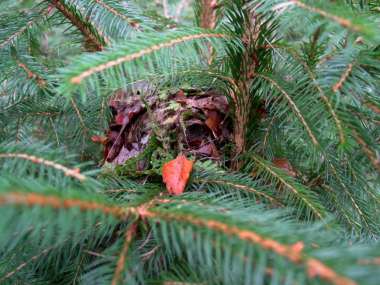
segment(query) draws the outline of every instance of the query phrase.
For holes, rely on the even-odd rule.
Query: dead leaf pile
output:
[[[139,155],[147,146],[152,136],[156,137],[163,149],[177,152],[189,156],[201,157],[216,160],[221,159],[222,148],[231,140],[231,124],[228,114],[229,113],[227,98],[212,90],[205,91],[192,89],[173,92],[163,96],[152,90],[144,87],[133,91],[118,91],[108,103],[112,113],[112,119],[104,137],[94,136],[93,141],[104,145],[104,160],[115,165],[123,165],[126,161]],[[138,168],[143,171],[147,166],[147,162],[140,162]]]

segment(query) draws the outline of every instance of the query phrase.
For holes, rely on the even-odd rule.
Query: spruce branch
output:
[[[302,202],[305,206],[311,210],[311,211],[317,218],[322,219],[325,215],[325,210],[318,200],[313,194],[310,189],[305,188],[301,185],[297,185],[289,180],[284,178],[284,176],[279,173],[275,168],[269,165],[257,156],[253,155],[251,158],[257,165],[258,170],[262,169],[266,172],[273,177],[293,193],[294,196]]]
[[[256,189],[254,187],[241,184],[228,181],[229,180],[222,180],[224,179],[218,180],[202,178],[198,179],[195,179],[193,182],[197,183],[214,185],[227,186],[246,192],[253,193],[258,196],[262,196],[265,200],[267,200],[276,205],[283,205],[279,201],[263,192]]]
[[[297,53],[297,52],[291,49],[287,49],[296,60],[301,63],[303,67],[306,71],[313,82],[313,84],[317,90],[320,94],[322,100],[325,104],[332,117],[335,122],[339,135],[341,145],[342,143],[343,145],[346,141],[345,135],[342,124],[342,120],[340,120],[337,113],[334,109],[331,101],[318,82],[315,74],[314,73],[305,62]]]
[[[181,27],[153,11],[152,19],[144,14],[158,7],[149,1],[85,0],[44,0],[31,7],[31,1],[2,0],[0,4],[0,116],[0,233],[0,283],[93,284],[149,283],[214,284],[291,284],[376,285],[380,252],[378,175],[380,171],[379,145],[380,102],[378,95],[380,73],[378,23],[375,1],[267,0],[195,0],[197,24],[209,29]],[[165,190],[158,167],[180,151],[196,156],[196,162],[184,193],[174,197]],[[162,152],[161,137],[156,141],[154,129],[136,114],[129,102],[140,96],[149,114],[158,108],[156,121],[171,122],[178,117],[178,106],[187,109],[177,129],[171,128]],[[100,167],[91,162],[103,159],[99,147],[89,139],[93,134],[106,145],[103,156],[118,142],[122,155],[141,151],[144,162],[137,156],[124,165],[115,166],[111,161]],[[227,102],[215,124],[223,125],[220,137],[211,124],[210,109],[219,103],[208,96],[209,92],[226,96]],[[193,149],[207,144],[218,148],[218,159],[203,154],[201,159]],[[139,178],[124,175],[124,169],[137,165]],[[148,147],[144,148],[146,136],[134,135],[131,130],[148,134]],[[145,83],[154,88],[155,92],[146,97]],[[186,0],[178,0],[177,17]],[[119,124],[127,118],[131,121],[131,125]],[[198,101],[207,106],[198,109]],[[179,131],[184,138],[174,137]]]
[[[34,262],[44,256],[45,256],[51,252],[57,246],[51,246],[47,248],[46,248],[43,250],[38,254],[33,256],[28,260],[24,262],[19,265],[13,270],[7,273],[7,274],[0,278],[0,282],[4,282],[8,279],[10,278],[25,267],[29,265],[30,263]]]
[[[292,4],[303,9],[310,11],[310,12],[318,14],[328,19],[338,23],[340,25],[345,28],[347,28],[355,32],[364,32],[362,27],[358,25],[356,25],[350,20],[333,14],[316,7],[310,6],[301,1],[297,0],[291,0],[279,5],[285,5]]]
[[[314,146],[320,146],[320,144],[316,136],[312,130],[303,114],[294,101],[291,97],[291,95],[287,93],[285,89],[282,88],[280,84],[273,79],[265,75],[259,74],[256,76],[262,78],[267,81],[282,94],[294,112],[297,117],[300,121],[304,127]]]
[[[168,41],[170,42],[163,43],[156,45],[143,49],[138,52],[120,57],[94,67],[92,67],[83,71],[79,74],[69,80],[73,84],[80,84],[83,80],[92,75],[103,71],[121,64],[127,62],[132,61],[160,50],[160,49],[169,48],[174,46],[188,41],[192,41],[197,39],[212,38],[223,38],[226,36],[222,34],[197,34],[193,35],[185,36],[175,39]]]
[[[67,209],[78,208],[82,211],[99,211],[106,215],[110,215],[123,220],[131,214],[135,214],[140,211],[136,208],[125,208],[116,206],[112,206],[96,202],[77,199],[66,199],[51,195],[46,195],[33,193],[13,192],[8,192],[0,194],[0,205],[22,205],[30,207],[36,206],[45,207],[51,207],[55,209]]]
[[[15,43],[27,33],[40,24],[50,12],[50,7],[46,7],[38,11],[34,11],[30,16],[26,17],[22,17],[27,19],[22,19],[20,22],[20,17],[17,18],[17,22],[14,23],[16,28],[13,32],[7,33],[8,29],[4,29],[4,33],[5,37],[0,39],[0,50],[5,49],[5,48],[15,44]],[[11,22],[11,19],[4,18],[10,22]],[[2,36],[3,36],[1,32],[0,34]]]
[[[292,263],[303,265],[308,273],[310,279],[320,278],[332,284],[339,285],[356,285],[357,283],[351,279],[341,275],[317,259],[310,257],[303,253],[299,243],[292,245],[286,245],[272,239],[264,237],[257,233],[251,230],[242,229],[238,227],[229,225],[218,220],[206,219],[190,214],[178,214],[162,213],[152,209],[144,212],[143,218],[160,219],[170,222],[176,221],[175,222],[187,224],[202,228],[222,233],[227,236],[236,237],[242,240],[265,249],[285,258]]]
[[[94,46],[95,50],[100,51],[104,49],[104,47],[108,41],[106,38],[102,37],[102,33],[97,31],[94,26],[87,22],[81,17],[79,15],[79,11],[75,11],[74,8],[69,5],[63,0],[51,0],[53,5],[76,27],[81,31],[87,41]]]
[[[365,215],[363,207],[357,203],[361,200],[355,198],[352,193],[351,193],[349,188],[343,180],[340,175],[336,167],[328,160],[328,165],[331,170],[332,170],[333,174],[337,180],[339,185],[342,187],[343,191],[348,197],[353,207],[358,214],[360,218],[361,222],[362,220],[366,229],[367,228],[371,233],[373,231],[371,226],[370,225],[369,216]]]
[[[103,1],[101,0],[94,0],[94,1],[109,12],[117,17],[121,18],[134,28],[138,29],[139,25],[136,21],[132,19],[121,13],[114,8]]]
[[[362,148],[364,153],[365,153],[369,160],[372,164],[375,169],[380,173],[380,159],[377,155],[375,151],[373,151],[359,134],[355,131],[354,132],[354,136],[357,142]]]
[[[39,75],[35,73],[24,63],[19,60],[16,61],[19,67],[27,74],[28,78],[33,79],[35,80],[40,88],[45,88],[46,84],[47,84],[45,79],[44,79]]]
[[[332,89],[335,93],[339,91],[343,86],[343,85],[350,75],[352,71],[353,67],[353,64],[351,63],[349,64],[348,64],[347,68],[341,76],[341,77],[337,83],[332,87]]]
[[[15,41],[18,38],[22,35],[30,28],[34,25],[36,20],[34,19],[29,21],[28,21],[25,26],[21,28],[9,36],[1,42],[0,43],[0,49],[1,49]]]
[[[21,159],[31,161],[32,163],[39,164],[54,168],[55,169],[63,172],[65,176],[72,177],[82,182],[86,180],[88,178],[82,174],[81,174],[79,169],[71,169],[64,166],[53,161],[47,160],[43,158],[37,157],[33,155],[29,155],[24,153],[0,153],[0,158],[3,159]]]
[[[125,238],[124,243],[119,256],[112,281],[111,285],[117,285],[122,277],[122,273],[124,269],[126,266],[126,261],[128,253],[131,243],[136,231],[137,225],[136,221],[130,225],[127,229],[125,233]]]

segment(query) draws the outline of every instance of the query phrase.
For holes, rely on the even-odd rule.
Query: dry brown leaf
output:
[[[179,195],[183,193],[189,179],[193,166],[193,161],[189,160],[183,155],[179,155],[176,159],[164,164],[162,171],[163,180],[169,193],[173,195]]]

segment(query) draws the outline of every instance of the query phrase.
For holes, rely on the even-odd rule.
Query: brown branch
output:
[[[52,0],[52,4],[68,19],[71,23],[79,29],[84,36],[87,42],[91,44],[94,47],[96,51],[100,51],[104,49],[104,45],[105,41],[104,39],[100,40],[99,38],[100,34],[98,32],[97,34],[89,27],[87,23],[85,23],[82,21],[63,4],[62,5],[61,0]]]
[[[370,102],[366,102],[364,105],[377,114],[379,114],[380,116],[380,107]]]
[[[125,62],[131,61],[164,48],[168,48],[181,43],[197,39],[208,38],[223,38],[226,36],[222,34],[199,34],[195,35],[184,36],[180,38],[174,39],[168,42],[155,45],[151,47],[144,49],[132,54],[121,57],[103,64],[101,64],[95,67],[90,68],[76,76],[69,81],[73,84],[79,84],[86,78],[94,74],[118,65]]]
[[[367,143],[362,139],[356,131],[354,131],[354,136],[357,142],[362,148],[363,151],[370,161],[375,169],[380,173],[380,158],[378,157],[377,156],[375,152],[371,150]]]
[[[36,164],[39,164],[47,166],[54,168],[63,172],[65,176],[72,177],[78,179],[79,181],[83,181],[87,179],[87,177],[81,174],[79,169],[71,169],[64,166],[55,162],[31,155],[30,155],[23,153],[0,153],[0,158],[17,158],[21,159],[28,160]]]
[[[118,259],[117,264],[112,281],[111,285],[116,285],[118,284],[122,274],[123,270],[125,267],[126,259],[130,245],[131,245],[132,239],[136,231],[137,225],[136,221],[128,228],[125,234],[125,239],[124,244]]]
[[[52,246],[50,247],[45,249],[40,253],[39,254],[32,257],[29,260],[24,262],[18,266],[13,270],[1,278],[0,279],[0,283],[2,283],[7,279],[8,279],[21,270],[30,263],[45,255],[51,251],[52,249],[56,247],[57,246]]]
[[[104,214],[113,216],[117,218],[124,219],[131,214],[138,214],[138,209],[133,207],[129,208],[124,208],[116,206],[109,206],[105,204],[89,201],[84,201],[77,199],[66,199],[58,197],[51,195],[46,195],[34,193],[9,192],[0,195],[0,206],[5,205],[23,205],[31,207],[35,206],[50,207],[57,209],[63,209],[78,208],[82,211],[100,211]]]
[[[244,46],[244,51],[241,57],[241,65],[240,63],[241,74],[235,78],[238,88],[237,92],[232,96],[236,98],[234,107],[235,111],[235,118],[233,126],[233,136],[234,146],[232,166],[233,170],[238,170],[242,167],[243,163],[240,157],[246,150],[247,144],[247,131],[248,123],[251,113],[251,102],[250,85],[255,76],[256,71],[260,64],[259,60],[256,53],[258,41],[262,27],[261,28],[262,23],[259,19],[254,11],[251,11],[247,16],[241,28],[244,29],[244,33],[241,37],[241,40]]]
[[[18,65],[18,66],[24,70],[28,77],[28,78],[33,79],[36,81],[38,86],[42,88],[46,86],[46,81],[40,76],[29,69],[26,64],[22,63],[22,62],[18,60],[16,61]]]
[[[83,118],[77,105],[74,99],[72,97],[70,101],[78,117],[83,129],[84,133],[88,136],[89,134],[89,130],[86,125]]]
[[[375,257],[377,258],[367,259],[362,259],[358,260],[358,264],[363,265],[373,265],[380,266],[380,257]]]
[[[340,80],[332,87],[332,89],[334,92],[338,92],[343,86],[346,81],[350,75],[352,71],[353,67],[353,64],[349,64],[347,68],[341,76]]]

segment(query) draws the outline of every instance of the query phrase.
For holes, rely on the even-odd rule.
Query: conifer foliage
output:
[[[336,285],[379,284],[380,266],[380,147],[380,3],[376,0],[264,0],[129,1],[111,0],[1,0],[0,8],[0,284],[331,284]],[[121,136],[137,132],[135,126],[148,133],[143,149],[120,164],[108,160],[99,142],[110,152]],[[126,113],[116,127],[110,123],[116,120],[112,107],[119,98],[123,93],[122,103],[137,97],[141,102],[138,112],[144,109],[144,125],[138,123],[142,113]],[[207,137],[197,134],[198,143],[219,147],[217,156],[200,156],[198,152],[191,152],[190,130],[208,132]],[[219,113],[209,109],[202,96],[212,93],[217,100],[228,98],[228,110]],[[180,17],[193,7],[194,23]],[[220,145],[217,140],[225,130],[223,136],[226,140]],[[154,119],[161,110],[166,119]],[[126,119],[136,122],[128,126]]]

